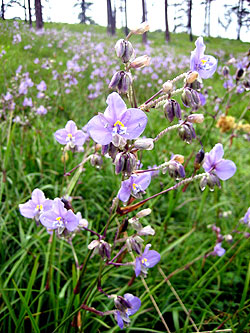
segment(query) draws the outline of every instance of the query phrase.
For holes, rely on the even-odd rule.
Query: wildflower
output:
[[[71,121],[68,121],[64,129],[60,129],[55,132],[54,135],[55,138],[59,143],[64,145],[69,144],[71,148],[73,148],[77,145],[78,146],[80,146],[84,144],[86,140],[86,136],[82,130],[77,130],[77,127],[74,121],[70,120]]]
[[[51,228],[53,230],[57,229],[59,234],[60,234],[66,229],[70,232],[74,231],[77,227],[79,223],[79,217],[74,214],[72,210],[68,210],[65,208],[63,203],[60,198],[55,198],[52,205],[51,209],[46,211],[41,214],[40,219],[41,224],[45,226],[50,232]]]
[[[138,176],[137,175],[133,175],[128,179],[122,182],[122,183],[121,187],[118,193],[118,197],[121,201],[126,202],[129,198],[131,194],[135,197],[138,198],[145,189],[149,186],[151,179],[151,174],[148,172],[142,174]]]
[[[149,250],[150,246],[151,248],[151,244],[147,244],[143,253],[141,256],[136,258],[135,265],[135,273],[137,278],[139,276],[141,272],[145,275],[147,274],[147,270],[148,268],[152,268],[154,266],[159,262],[161,258],[160,254],[156,251],[152,250]]]
[[[197,71],[199,74],[201,78],[205,79],[209,78],[213,75],[216,70],[217,66],[217,61],[213,56],[204,54],[205,48],[206,48],[203,42],[203,37],[199,37],[196,41],[195,43],[196,47],[194,51],[191,52],[190,65],[190,69],[193,71]]]
[[[235,118],[235,117],[223,115],[221,115],[217,122],[216,127],[220,128],[220,130],[222,133],[227,132],[236,127]]]
[[[28,202],[19,205],[19,208],[21,215],[27,218],[35,218],[38,222],[39,216],[40,214],[52,208],[52,200],[48,199],[46,199],[44,193],[39,189],[34,189],[32,193],[31,198]]]
[[[216,174],[221,180],[226,180],[232,177],[236,171],[236,165],[230,160],[221,159],[223,158],[224,152],[222,144],[218,143],[214,147],[210,152],[205,154],[205,158],[203,166],[206,172],[210,173],[212,172]]]
[[[33,98],[29,98],[25,97],[23,102],[23,106],[26,107],[28,106],[31,107],[33,106],[32,99]]]
[[[249,207],[245,215],[244,216],[243,220],[245,224],[246,222],[246,224],[250,223],[250,207]]]
[[[220,257],[225,254],[226,250],[225,249],[221,247],[221,242],[220,242],[216,244],[214,248],[214,250],[211,254],[215,256],[216,256],[216,255]]]
[[[47,87],[46,83],[42,80],[37,86],[37,89],[42,92],[43,90],[44,92],[47,88]]]
[[[104,114],[99,113],[98,115],[93,117],[88,123],[88,132],[94,141],[102,145],[106,145],[112,142],[114,135],[118,134],[126,139],[135,139],[139,137],[144,130],[146,126],[147,122],[147,117],[144,112],[139,109],[134,108],[126,109],[125,103],[117,93],[114,92],[108,96],[107,101],[108,106],[104,113]]]
[[[37,114],[41,115],[45,115],[47,112],[47,110],[42,104],[36,111]]]
[[[130,316],[136,313],[139,309],[141,305],[141,302],[139,298],[129,293],[125,293],[127,294],[124,294],[124,297],[118,296],[114,299],[115,305],[118,310],[115,313],[115,318],[120,328],[123,329],[124,325],[128,325],[130,322],[129,316]]]

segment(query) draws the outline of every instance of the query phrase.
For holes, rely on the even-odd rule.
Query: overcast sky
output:
[[[78,16],[81,9],[73,5],[78,1],[74,0],[50,0],[46,2],[42,0],[42,4],[44,5],[43,14],[45,22],[46,21],[72,23],[79,23]],[[234,4],[239,1],[234,0],[216,0],[211,3],[211,36],[216,37],[218,36],[228,38],[236,39],[237,35],[237,21],[235,17],[227,31],[225,31],[223,27],[218,24],[218,17],[223,20],[225,11],[224,4]],[[164,30],[165,19],[164,14],[164,0],[146,0],[148,16],[148,20],[152,31],[159,29]],[[202,6],[200,0],[193,0],[192,25],[192,30],[195,35],[203,35],[204,26],[205,6]],[[106,0],[92,0],[93,4],[90,11],[87,12],[87,15],[92,17],[96,23],[106,26],[107,22],[107,9]],[[141,0],[127,0],[128,22],[129,29],[142,21],[142,9]],[[15,6],[17,8],[8,8],[6,12],[6,18],[11,18],[17,16],[24,18],[24,10]],[[174,27],[174,9],[171,5],[169,8],[169,21],[170,31],[172,31]],[[250,33],[245,26],[241,31],[241,41],[250,42]],[[121,23],[124,21],[118,8],[120,6],[121,0],[116,0],[117,12],[117,26],[121,28]],[[171,4],[179,1],[177,0],[169,0],[170,5]],[[187,18],[183,15],[183,21],[186,25]]]

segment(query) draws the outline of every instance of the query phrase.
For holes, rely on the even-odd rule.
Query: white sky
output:
[[[73,6],[78,0],[49,0],[48,3],[42,0],[42,4],[44,5],[43,14],[45,22],[46,21],[72,23],[79,23],[78,16],[80,8]],[[223,20],[225,9],[223,4],[234,4],[239,1],[233,0],[216,0],[211,3],[211,20],[210,27],[211,36],[216,37],[222,37],[236,39],[237,35],[236,26],[236,18],[231,24],[226,33],[224,28],[218,24],[218,16]],[[159,29],[165,30],[164,0],[147,0],[148,21],[152,31]],[[200,0],[193,0],[192,27],[193,33],[196,35],[203,35],[204,26],[205,6],[202,6]],[[87,12],[87,15],[92,17],[94,21],[101,25],[106,26],[107,22],[107,9],[106,0],[92,0],[93,4],[90,11]],[[142,21],[142,9],[141,0],[127,0],[128,24],[130,28],[136,25]],[[14,6],[17,8],[8,8],[6,12],[6,18],[11,18],[17,16],[24,18],[24,10],[17,6]],[[174,15],[174,8],[170,5],[168,14],[170,31],[172,31],[174,27],[174,23],[173,19]],[[245,26],[241,31],[241,41],[250,42],[250,33]],[[117,26],[121,28],[121,22],[124,21],[118,8],[120,7],[121,0],[116,0],[117,14]],[[177,0],[169,0],[169,5],[179,1]],[[183,19],[184,25],[188,21],[184,14]]]

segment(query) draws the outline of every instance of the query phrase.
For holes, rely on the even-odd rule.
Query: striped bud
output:
[[[179,129],[179,135],[181,139],[189,144],[192,142],[192,138],[193,140],[196,136],[195,131],[193,127],[192,123],[188,122],[185,122]]]
[[[166,102],[163,108],[164,108],[164,113],[166,118],[171,122],[173,121],[174,117],[174,116],[180,120],[181,118],[181,110],[180,106],[178,102],[172,99]]]
[[[114,89],[117,88],[119,94],[126,94],[128,91],[130,84],[131,86],[132,81],[131,74],[123,71],[117,71],[113,76],[110,82],[109,87],[110,89]]]
[[[121,58],[124,63],[127,63],[130,59],[134,53],[134,50],[132,44],[128,41],[123,40],[125,39],[121,39],[116,42],[115,49],[117,56],[117,57]]]
[[[199,75],[198,72],[194,71],[190,71],[187,75],[186,79],[186,83],[191,84],[195,81],[196,81]]]
[[[191,88],[187,87],[188,88],[185,88],[182,94],[181,98],[184,105],[188,107],[197,108],[200,104],[200,99],[198,94],[197,91]]]
[[[152,150],[154,147],[154,143],[153,139],[149,138],[144,138],[146,139],[137,139],[134,143],[135,148],[141,150]]]
[[[131,62],[130,65],[131,68],[142,68],[146,66],[149,66],[151,59],[149,56],[145,55],[138,57]]]

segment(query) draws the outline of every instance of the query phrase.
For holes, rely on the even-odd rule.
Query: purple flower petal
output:
[[[51,210],[50,210],[41,214],[40,219],[41,224],[45,226],[47,228],[52,229],[56,229],[59,227],[54,223],[58,220],[56,220],[58,217],[58,213],[55,212]]]
[[[157,251],[151,250],[150,249],[146,255],[142,255],[142,260],[144,259],[145,262],[142,264],[148,268],[150,268],[154,266],[159,262],[161,258],[160,254]],[[146,258],[146,262],[145,260]]]
[[[130,177],[130,178],[124,181],[122,181],[121,187],[118,193],[118,195],[117,195],[120,200],[124,202],[128,201],[129,197],[130,197],[131,191],[132,181],[131,183],[132,177]]]
[[[35,189],[34,191],[33,189],[32,195],[31,197],[33,202],[36,204],[44,204],[42,203],[46,200],[45,197],[44,192],[39,189]]]
[[[135,183],[135,184],[140,186],[141,190],[143,190],[144,191],[149,185],[151,181],[151,174],[147,172],[145,173],[144,173],[138,176],[132,176],[133,178],[133,183]]]
[[[27,218],[34,218],[37,213],[36,208],[36,204],[31,200],[29,200],[29,201],[23,204],[19,204],[19,208],[21,215]]]
[[[53,200],[47,199],[43,202],[43,210],[44,212],[48,210],[52,209],[53,204]]]
[[[60,198],[55,198],[53,202],[52,210],[55,212],[56,212],[57,216],[59,216],[64,217],[67,212],[66,208],[65,208],[63,203]]]
[[[104,113],[105,118],[111,123],[113,124],[118,120],[119,120],[123,112],[127,109],[126,106],[126,105],[123,100],[119,95],[118,93],[114,92],[107,97],[106,103],[109,104]]]
[[[225,254],[226,250],[225,249],[221,247],[221,243],[217,243],[214,248],[213,254],[216,255],[220,256],[220,257]]]
[[[201,78],[206,79],[210,78],[215,72],[217,67],[217,58],[216,60],[213,56],[209,56],[209,55],[207,56],[203,56],[202,60],[201,58],[200,60],[199,69],[198,73],[199,72]]]
[[[59,142],[59,143],[64,145],[67,144],[68,133],[66,129],[61,129],[57,130],[54,134],[55,139]]]
[[[109,144],[112,140],[112,127],[106,118],[101,114],[100,114],[96,116],[95,116],[88,122],[87,126],[88,132],[92,139],[97,143],[102,144],[100,145],[105,145]]]
[[[216,163],[220,160],[221,160],[224,154],[224,152],[222,144],[219,143],[214,146],[214,147],[210,152],[205,154],[205,160],[203,166],[203,167],[207,173],[211,168],[215,167]]]
[[[132,308],[128,308],[127,313],[129,316],[132,315],[138,311],[141,305],[141,300],[137,297],[129,293],[125,293],[127,294],[124,294],[124,298],[130,303],[131,307]]]
[[[116,311],[115,316],[115,317],[120,328],[123,329],[124,325],[122,318],[120,314],[120,311]]]
[[[126,134],[122,135],[127,139],[135,139],[139,137],[141,135],[145,128],[147,123],[147,117],[145,113],[142,110],[133,108],[135,109],[129,109],[123,113],[120,119],[119,119],[124,125],[127,129]]]
[[[215,169],[215,171],[218,177],[222,180],[226,180],[232,177],[236,171],[236,167],[235,163],[230,160],[225,160],[223,159],[217,163]]]
[[[246,213],[247,214],[245,214],[243,219],[244,223],[249,223],[250,221],[250,207],[249,207]]]
[[[67,132],[73,135],[76,133],[77,129],[77,127],[74,121],[70,120],[69,120],[66,125],[65,128]]]
[[[135,274],[137,278],[140,274],[141,270],[141,261],[140,257],[137,257],[135,263]]]
[[[85,133],[84,134],[81,130],[77,130],[75,134],[75,143],[74,141],[75,145],[77,145],[82,146],[85,142],[86,141],[86,137],[87,137]]]
[[[68,210],[64,217],[65,221],[65,226],[69,231],[73,231],[75,230],[79,223],[77,216],[71,211],[73,210]]]

